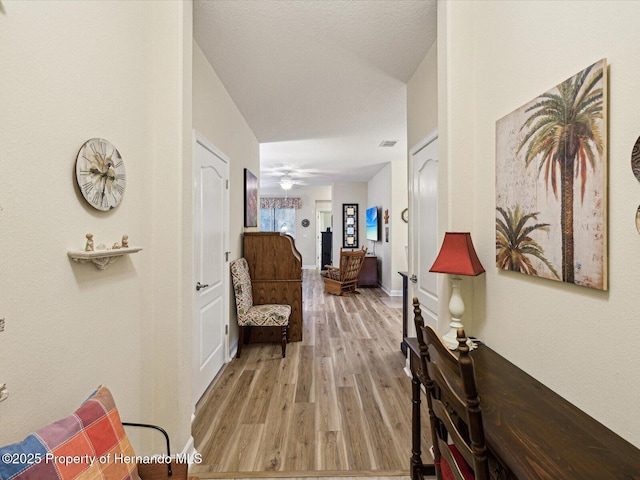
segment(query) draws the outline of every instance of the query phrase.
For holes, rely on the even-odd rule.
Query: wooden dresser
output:
[[[377,256],[368,255],[364,257],[362,268],[358,277],[358,287],[378,287],[378,267]]]
[[[290,341],[302,341],[303,308],[302,301],[302,257],[295,247],[295,242],[292,237],[275,232],[252,232],[244,234],[243,244],[244,256],[248,263],[251,278],[254,304],[286,304],[291,306],[292,310],[290,318],[289,335]],[[275,342],[279,341],[280,332],[272,328],[253,327],[251,334],[251,342]]]

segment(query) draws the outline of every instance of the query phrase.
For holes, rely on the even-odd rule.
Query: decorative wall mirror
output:
[[[358,204],[343,204],[343,248],[356,248],[358,245]]]

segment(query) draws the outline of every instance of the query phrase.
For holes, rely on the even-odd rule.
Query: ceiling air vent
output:
[[[379,146],[382,147],[393,147],[396,145],[397,141],[382,141]]]

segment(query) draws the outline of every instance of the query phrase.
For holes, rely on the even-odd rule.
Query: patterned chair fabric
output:
[[[252,287],[248,264],[245,258],[241,258],[231,262],[230,267],[231,271],[237,310],[237,317],[239,328],[239,341],[238,345],[237,358],[240,357],[241,349],[244,338],[244,332],[245,328],[256,326],[265,327],[280,327],[282,330],[282,357],[285,357],[286,347],[288,340],[288,331],[289,319],[291,312],[291,305],[271,304],[253,305]]]
[[[236,301],[238,324],[241,326],[283,326],[288,325],[291,308],[289,305],[268,304],[262,305],[253,305],[251,281],[247,262],[245,258],[241,258],[230,263]]]

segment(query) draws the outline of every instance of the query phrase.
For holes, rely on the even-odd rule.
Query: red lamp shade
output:
[[[485,271],[478,258],[473,245],[470,232],[446,232],[439,254],[429,272],[443,273],[470,276],[477,276]]]

